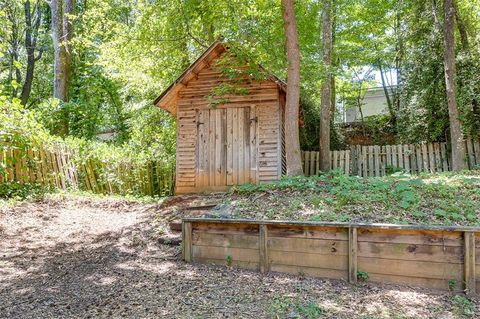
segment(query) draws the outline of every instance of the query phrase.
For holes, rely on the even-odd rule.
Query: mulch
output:
[[[263,275],[257,272],[223,267],[185,264],[180,257],[180,246],[160,243],[165,236],[176,236],[168,230],[168,223],[179,218],[181,205],[201,200],[197,198],[175,199],[168,202],[148,204],[118,199],[97,199],[77,197],[53,198],[20,203],[0,210],[0,318],[476,318],[480,312],[480,302],[472,299],[465,308],[450,294],[397,286],[380,286],[368,283],[353,286],[345,282],[279,274]]]

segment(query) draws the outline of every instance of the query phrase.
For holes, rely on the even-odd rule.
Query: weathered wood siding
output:
[[[278,84],[268,80],[260,82],[249,81],[245,79],[241,81],[228,79],[215,65],[214,60],[210,66],[203,69],[191,80],[179,90],[177,109],[177,172],[176,189],[177,193],[193,192],[213,190],[224,190],[231,185],[276,180],[281,176],[281,120]],[[246,94],[239,93],[218,97],[212,96],[213,90],[220,85],[226,83],[246,89]],[[222,99],[221,103],[212,108],[212,99]]]
[[[355,283],[358,278],[367,275],[367,281],[398,284],[444,290],[466,291],[470,293],[480,293],[480,228],[466,227],[427,227],[394,225],[298,222],[202,219],[189,218],[182,221],[189,233],[184,234],[184,257],[186,261],[227,265],[232,265],[266,272],[271,271],[347,280]]]

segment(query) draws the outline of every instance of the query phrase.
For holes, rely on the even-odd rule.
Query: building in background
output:
[[[371,116],[385,115],[388,114],[388,108],[387,101],[383,87],[375,87],[367,90],[363,99],[361,107],[364,118]],[[345,123],[350,123],[357,122],[361,121],[361,115],[358,107],[345,107],[345,105],[341,100],[337,105],[340,115],[336,122]],[[391,91],[389,87],[389,91]]]

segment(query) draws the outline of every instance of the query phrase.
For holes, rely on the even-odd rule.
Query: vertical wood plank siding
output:
[[[224,74],[214,61],[201,70],[179,90],[177,106],[177,166],[176,193],[226,190],[229,185],[266,182],[279,179],[282,172],[281,104],[278,85],[271,80],[255,81],[246,78],[230,79]],[[215,96],[214,91],[222,85],[241,89],[245,92],[239,93],[234,90],[223,96]]]

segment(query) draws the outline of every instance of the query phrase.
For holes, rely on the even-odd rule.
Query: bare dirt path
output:
[[[23,203],[0,211],[0,318],[260,318],[480,318],[480,303],[446,293],[440,294],[422,290],[397,287],[380,287],[368,284],[353,286],[346,283],[278,274],[264,276],[255,272],[188,264],[181,262],[179,247],[159,244],[158,239],[166,230],[160,216],[168,216],[168,211],[155,204],[146,204],[116,199],[94,199],[70,197],[65,199],[55,198]]]

